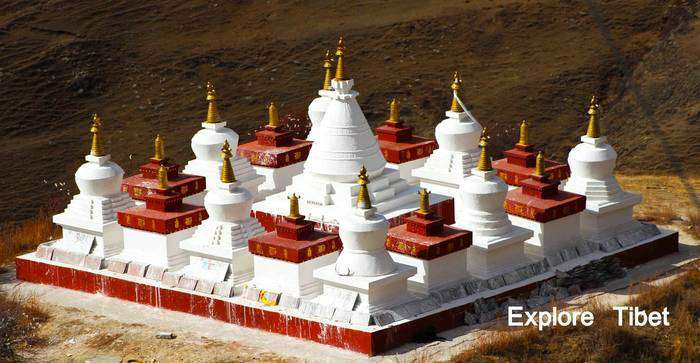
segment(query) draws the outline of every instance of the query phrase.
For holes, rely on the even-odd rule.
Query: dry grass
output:
[[[685,274],[670,283],[662,286],[638,285],[639,295],[626,304],[630,306],[637,306],[648,311],[653,310],[661,311],[666,306],[670,312],[670,327],[639,327],[617,326],[617,315],[609,307],[591,306],[586,308],[594,313],[596,322],[590,327],[562,327],[546,328],[542,332],[529,328],[518,331],[507,330],[492,334],[473,349],[456,358],[455,361],[466,362],[501,361],[532,361],[537,362],[552,361],[585,362],[634,361],[638,362],[655,361],[700,361],[700,336],[697,332],[698,322],[700,318],[700,263],[688,268]]]
[[[51,215],[45,212],[40,212],[35,218],[15,223],[10,223],[0,226],[0,266],[11,261],[18,254],[35,250],[40,243],[53,239],[60,238],[61,234],[61,229],[52,223]]]
[[[40,324],[48,320],[49,316],[38,304],[34,299],[25,300],[20,302],[18,298],[14,296],[8,296],[3,293],[0,296],[0,361],[17,361],[21,359],[17,355],[18,351],[26,350],[36,346],[42,344],[43,340],[37,336],[36,331]]]

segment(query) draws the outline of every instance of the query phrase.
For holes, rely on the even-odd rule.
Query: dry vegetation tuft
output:
[[[9,296],[4,293],[0,294],[0,361],[16,361],[21,358],[17,356],[17,352],[23,350],[42,344],[42,339],[37,336],[36,331],[40,324],[48,320],[49,316],[38,304],[35,299],[28,299],[21,301],[16,296]]]
[[[35,250],[38,244],[61,237],[61,228],[53,224],[51,217],[48,212],[41,212],[34,218],[16,223],[10,223],[0,226],[0,269],[3,264],[10,262],[16,256],[22,253]]]
[[[671,283],[659,286],[639,285],[639,294],[626,305],[639,307],[648,311],[653,310],[661,311],[666,306],[670,312],[670,327],[639,327],[617,326],[617,315],[609,307],[593,306],[587,308],[595,314],[595,323],[590,327],[562,327],[546,328],[542,332],[529,328],[517,331],[507,330],[492,334],[473,349],[464,353],[454,360],[462,362],[505,361],[566,361],[571,362],[648,361],[700,361],[700,336],[697,332],[698,322],[700,318],[700,264],[695,263],[682,275]]]

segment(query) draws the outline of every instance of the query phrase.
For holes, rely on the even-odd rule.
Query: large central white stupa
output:
[[[356,99],[359,93],[353,90],[354,80],[347,76],[344,62],[345,48],[341,37],[336,53],[337,61],[335,78],[331,82],[332,90],[323,90],[319,92],[321,96],[327,97],[329,101],[305,166],[303,173],[294,177],[292,183],[285,192],[270,196],[265,200],[254,204],[253,210],[276,216],[284,216],[287,206],[287,196],[293,193],[301,195],[300,210],[308,219],[337,226],[342,211],[350,208],[356,203],[359,187],[355,182],[357,171],[364,166],[372,183],[370,189],[371,199],[378,212],[390,219],[413,210],[417,201],[417,189],[401,179],[398,171],[385,168],[386,161],[382,155],[377,141]]]

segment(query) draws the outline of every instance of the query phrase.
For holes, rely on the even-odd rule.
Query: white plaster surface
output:
[[[339,254],[337,251],[300,263],[296,263],[255,255],[253,256],[254,268],[254,279],[251,284],[256,287],[265,290],[277,292],[307,299],[311,299],[321,294],[323,290],[323,286],[321,281],[313,277],[313,270],[334,264]]]

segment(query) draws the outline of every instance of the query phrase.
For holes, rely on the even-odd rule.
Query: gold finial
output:
[[[426,189],[424,188],[419,191],[419,208],[418,212],[421,214],[426,215],[431,213],[430,206],[429,198],[430,192]]]
[[[290,196],[288,196],[289,202],[289,213],[288,217],[291,219],[299,219],[301,216],[299,210],[299,197],[294,193]]]
[[[100,117],[95,113],[92,117],[91,129],[92,137],[91,149],[90,154],[94,156],[100,157],[105,155],[102,142],[101,135],[101,131],[102,123]]]
[[[596,138],[600,137],[600,130],[598,122],[598,109],[599,107],[597,98],[594,94],[591,99],[588,112],[589,118],[589,123],[587,132],[587,136],[591,138]]]
[[[211,82],[207,82],[207,93],[206,100],[208,103],[208,109],[205,123],[219,123],[218,116],[218,112],[216,104],[217,98],[216,90]]]
[[[455,112],[463,112],[462,108],[457,99],[457,97],[460,93],[462,81],[459,72],[455,71],[451,88],[454,92],[453,93],[453,97],[451,106],[450,111]]]
[[[169,183],[168,179],[167,170],[164,165],[160,164],[158,171],[158,188],[161,189],[169,189]]]
[[[277,108],[273,102],[270,102],[268,109],[269,118],[268,125],[272,127],[278,127],[279,125],[279,119],[278,112]]]
[[[331,50],[326,50],[326,53],[325,58],[323,63],[323,67],[325,70],[325,76],[323,85],[323,89],[326,90],[330,90],[331,88],[332,70],[332,57],[330,51]]]
[[[154,155],[151,159],[159,161],[164,159],[165,158],[164,147],[164,142],[160,135],[158,133],[154,141]]]
[[[482,171],[488,171],[492,170],[491,162],[490,157],[488,151],[488,144],[486,132],[486,127],[482,131],[481,138],[479,144],[481,148],[481,152],[477,167],[477,170]]]
[[[542,177],[546,175],[545,174],[544,159],[542,151],[540,151],[537,156],[536,159],[536,165],[534,175]]]
[[[359,209],[368,209],[372,208],[371,202],[369,194],[367,185],[369,184],[369,179],[367,175],[367,171],[364,165],[363,165],[358,176],[358,180],[357,182],[360,186],[360,191],[359,189],[356,207]]]
[[[335,78],[337,80],[345,80],[349,79],[346,74],[344,66],[344,57],[345,47],[342,35],[339,40],[336,52],[337,60]]]
[[[530,145],[529,144],[529,126],[526,120],[522,120],[522,122],[520,126],[520,133],[519,140],[518,144],[524,146]]]
[[[399,103],[396,98],[393,98],[390,104],[389,122],[399,123]]]
[[[222,146],[221,156],[223,160],[223,164],[220,179],[222,183],[231,183],[236,182],[236,180],[232,166],[230,160],[232,156],[232,153],[227,139]]]

